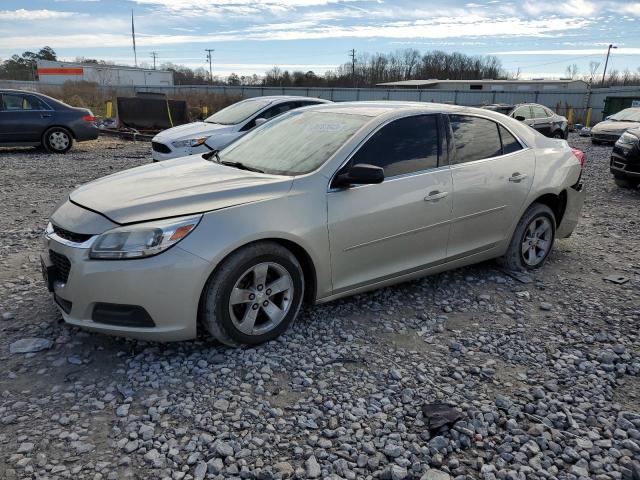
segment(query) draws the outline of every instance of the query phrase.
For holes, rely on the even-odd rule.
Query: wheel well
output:
[[[66,126],[62,125],[49,125],[45,130],[42,135],[42,140],[44,143],[44,138],[47,133],[53,128],[60,128],[66,130],[71,136],[75,141],[77,139],[75,134],[72,129]]]
[[[315,267],[311,258],[304,248],[292,241],[278,238],[268,238],[260,241],[272,241],[281,245],[291,251],[300,263],[301,267],[302,267],[305,281],[304,302],[307,303],[313,303],[315,300],[317,284],[317,280]]]
[[[556,227],[561,224],[565,212],[567,201],[567,193],[564,189],[559,195],[553,194],[546,194],[536,199],[533,203],[539,203],[547,206],[553,211],[556,218]]]

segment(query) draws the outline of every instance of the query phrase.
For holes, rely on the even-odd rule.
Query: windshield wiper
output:
[[[201,157],[206,160],[210,160],[214,157],[218,163],[220,163],[219,150],[212,150],[212,151],[204,153]]]
[[[260,169],[246,165],[241,162],[237,162],[220,160],[218,156],[218,163],[223,164],[221,165],[231,166],[239,169],[244,170],[261,173],[264,173],[264,171]]]

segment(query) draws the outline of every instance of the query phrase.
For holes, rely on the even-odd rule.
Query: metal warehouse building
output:
[[[78,63],[40,60],[37,63],[37,71],[39,82],[46,84],[62,84],[67,81],[86,81],[95,82],[103,86],[174,86],[173,72],[169,71],[146,69],[122,66],[115,66],[87,63]]]
[[[376,85],[380,87],[395,88],[430,89],[439,90],[462,91],[533,91],[556,90],[587,90],[588,85],[585,81],[568,79],[552,80],[536,79],[538,80],[442,80],[432,79],[430,80],[412,80],[382,83]]]

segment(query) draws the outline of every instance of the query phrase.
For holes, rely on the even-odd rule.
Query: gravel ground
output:
[[[40,235],[53,208],[74,186],[108,173],[149,162],[149,146],[108,139],[78,145],[67,155],[57,156],[31,150],[0,150],[2,205],[0,209],[0,383],[0,479],[25,478],[117,479],[122,478],[213,479],[252,478],[508,479],[551,478],[640,479],[640,240],[640,192],[616,188],[607,169],[609,148],[572,136],[569,143],[587,151],[586,181],[588,195],[581,224],[570,239],[559,241],[546,266],[527,285],[510,278],[489,262],[308,309],[282,339],[253,349],[224,348],[206,339],[176,344],[144,343],[82,332],[66,326],[53,306],[39,273]],[[10,354],[10,344],[25,338],[43,338],[42,352]],[[432,415],[434,402],[451,405],[443,423]],[[613,273],[630,279],[621,285],[602,280]]]

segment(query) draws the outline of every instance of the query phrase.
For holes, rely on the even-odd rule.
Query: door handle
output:
[[[444,198],[448,196],[449,192],[431,191],[424,199],[425,201],[430,202],[437,201]]]
[[[40,117],[43,118],[47,118],[51,117],[51,114],[41,114]]]
[[[527,178],[529,176],[526,174],[522,174],[518,172],[514,172],[510,178],[509,176],[509,181],[511,182],[518,183]]]

